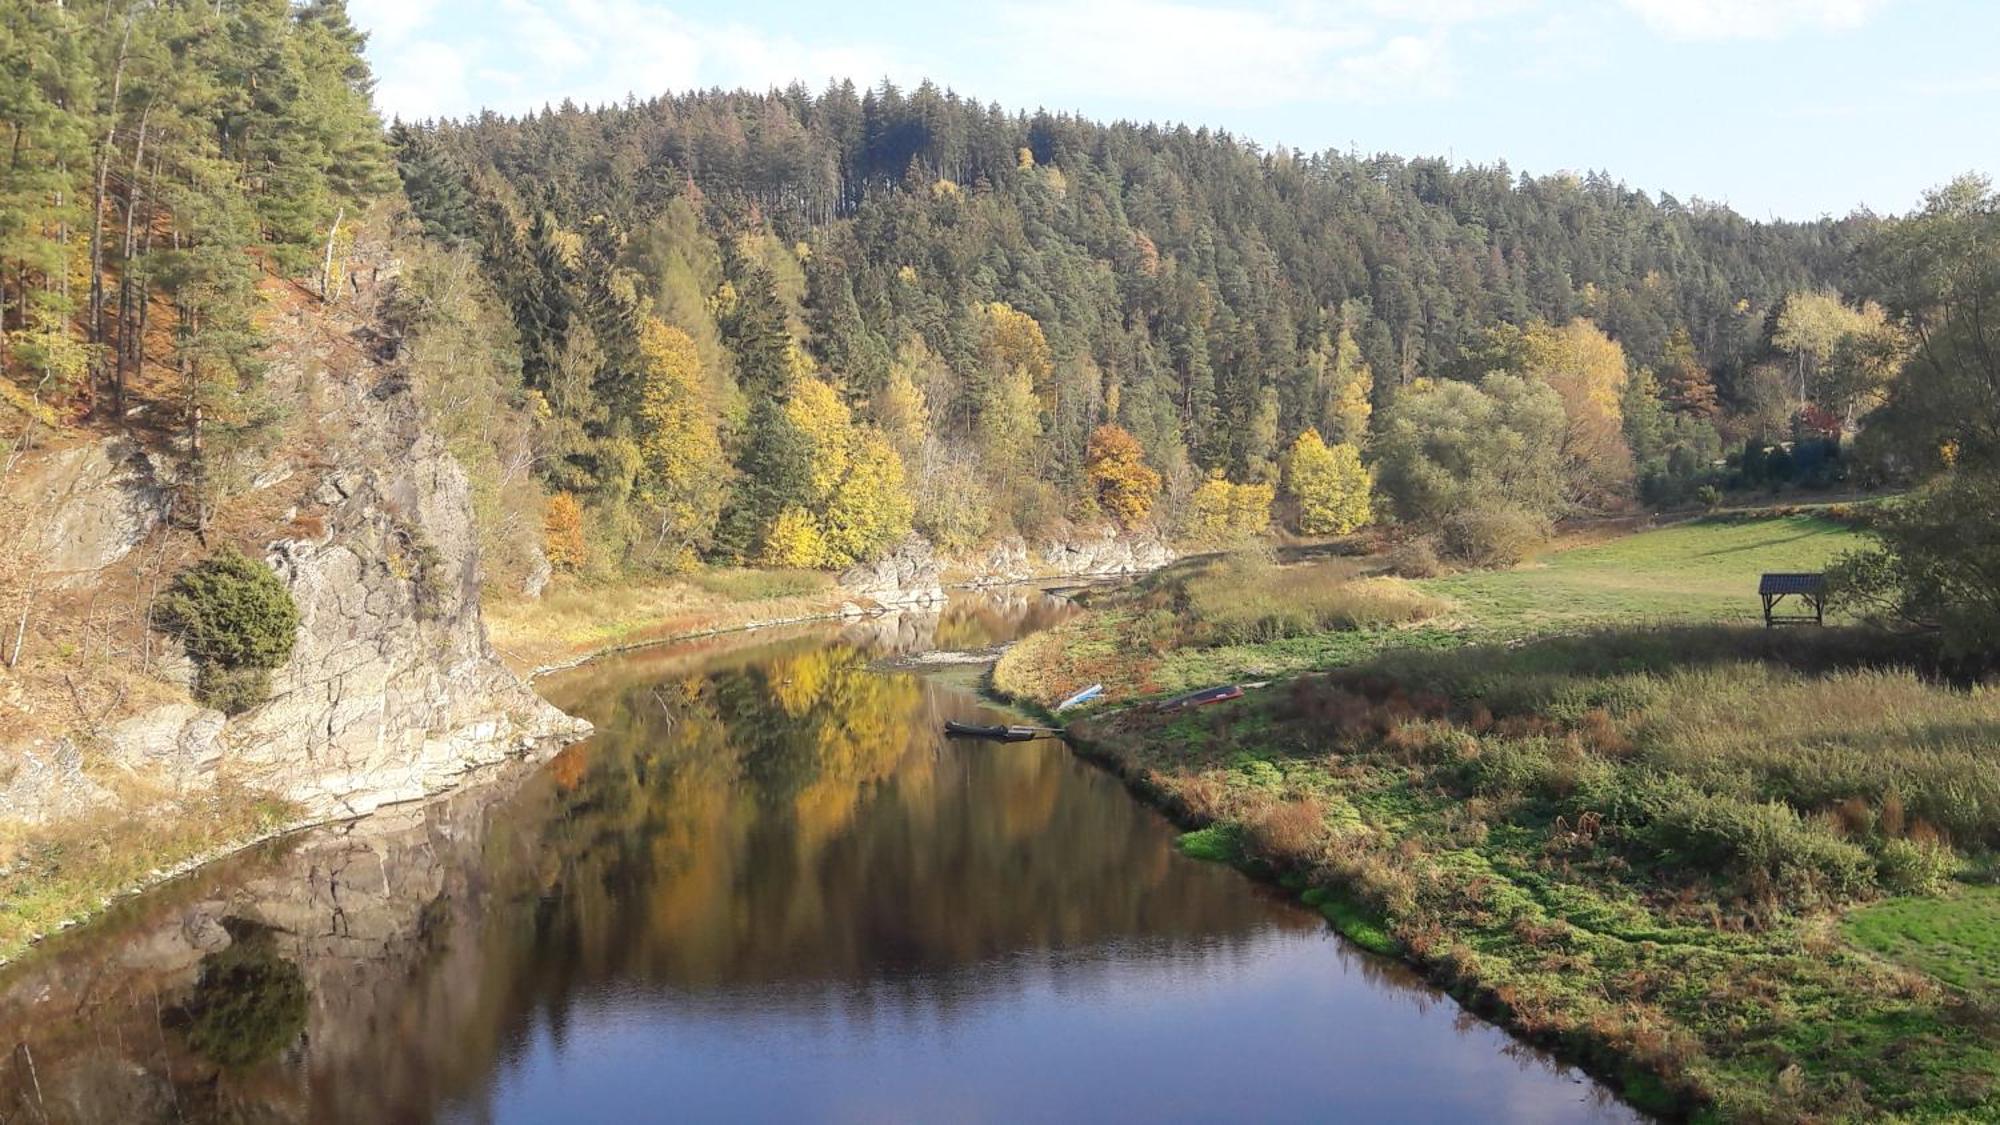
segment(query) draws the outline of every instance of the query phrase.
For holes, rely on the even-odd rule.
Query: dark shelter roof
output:
[[[1825,578],[1822,573],[1766,573],[1760,578],[1759,595],[1816,594],[1824,592]]]

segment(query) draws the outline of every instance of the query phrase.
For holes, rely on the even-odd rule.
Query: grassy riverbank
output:
[[[43,934],[95,914],[113,899],[297,824],[298,810],[287,802],[229,784],[195,796],[154,801],[142,815],[115,811],[49,826],[13,827],[0,836],[0,964],[14,959]]]
[[[1164,575],[1007,654],[995,685],[1045,702],[1090,677],[1120,684],[1114,700],[1247,674],[1293,674],[1239,702],[1176,715],[1136,707],[1079,724],[1087,748],[1194,827],[1186,849],[1285,881],[1363,945],[1407,957],[1476,1008],[1616,1079],[1636,1104],[1664,1113],[1755,1120],[1842,1119],[1989,1120],[2000,1113],[2000,1002],[1996,1002],[1994,849],[2000,845],[2000,691],[1946,687],[1911,670],[1928,659],[1921,646],[1851,629],[1770,631],[1750,625],[1758,571],[1814,568],[1855,541],[1855,533],[1821,519],[1700,522],[1556,553],[1536,568],[1410,582],[1398,595],[1293,591],[1249,633],[1217,625],[1260,596],[1223,562]],[[1303,610],[1348,603],[1391,607],[1374,615]]]
[[[848,597],[840,592],[831,576],[817,571],[716,569],[646,584],[567,588],[535,600],[493,599],[483,608],[492,644],[510,669],[523,676],[538,669],[566,665],[617,648],[679,637],[833,615]]]

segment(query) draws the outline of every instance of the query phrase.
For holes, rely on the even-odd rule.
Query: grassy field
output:
[[[1354,664],[1393,649],[1439,650],[1608,625],[1759,621],[1758,576],[1765,571],[1813,571],[1864,542],[1862,533],[1821,516],[1702,520],[1558,551],[1520,568],[1413,581],[1374,578],[1375,601],[1396,601],[1396,610],[1313,622],[1313,627],[1260,630],[1239,624],[1267,612],[1267,602],[1361,601],[1332,595],[1370,572],[1363,560],[1342,559],[1247,574],[1233,560],[1198,559],[1097,597],[1091,613],[1027,640],[1001,660],[994,683],[1004,693],[1026,698],[1059,697],[1096,681],[1107,685],[1107,702],[1180,691],[1220,682],[1263,679]]]
[[[1466,574],[1421,582],[1429,591],[1455,600],[1465,621],[1489,633],[1523,635],[1602,624],[1629,625],[1642,622],[1761,621],[1756,583],[1765,571],[1819,571],[1841,554],[1862,544],[1861,532],[1822,517],[1802,515],[1776,518],[1703,520],[1555,552],[1540,562],[1515,570]]]
[[[2000,996],[2000,886],[1967,887],[1951,898],[1913,897],[1892,899],[1854,912],[1846,920],[1844,930],[1850,941],[1975,995]]]
[[[1219,628],[1218,622],[1266,620],[1263,598],[1205,561],[1102,599],[1094,611],[1008,653],[994,683],[1044,702],[1091,678],[1119,685],[1108,708],[1074,726],[1081,745],[1193,828],[1183,848],[1283,882],[1365,947],[1406,957],[1473,1007],[1615,1080],[1634,1103],[1664,1114],[1723,1120],[2000,1120],[2000,892],[1993,885],[2000,822],[2000,689],[1943,685],[1916,672],[1931,659],[1926,642],[1850,628],[1767,630],[1757,624],[1756,575],[1765,570],[1815,570],[1861,538],[1826,519],[1699,521],[1555,552],[1533,567],[1410,583],[1409,597],[1294,591],[1283,604],[1397,606],[1382,614],[1282,612],[1279,627]],[[1288,677],[1235,702],[1181,714],[1127,706],[1134,696],[1231,678],[1257,666]],[[1351,583],[1367,567],[1344,559],[1316,573],[1328,585]]]

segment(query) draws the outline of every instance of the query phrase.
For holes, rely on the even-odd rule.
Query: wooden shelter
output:
[[[1766,627],[1784,624],[1824,624],[1826,581],[1823,573],[1764,573],[1761,578],[1759,588]],[[1781,605],[1787,597],[1796,599],[1802,608],[1789,612],[1779,613]]]

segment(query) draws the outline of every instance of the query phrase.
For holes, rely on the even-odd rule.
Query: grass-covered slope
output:
[[[1541,562],[1518,570],[1477,572],[1428,581],[1425,587],[1458,603],[1461,616],[1477,629],[1517,635],[1596,624],[1630,625],[1636,622],[1752,621],[1761,619],[1756,580],[1765,571],[1819,571],[1841,554],[1863,544],[1861,531],[1815,514],[1773,518],[1705,519],[1555,552]]]
[[[1757,579],[1764,571],[1813,571],[1864,542],[1861,531],[1819,516],[1701,520],[1559,551],[1524,567],[1407,582],[1370,576],[1367,560],[1337,559],[1286,567],[1240,558],[1194,560],[1095,599],[1090,613],[1022,642],[995,668],[995,687],[1021,698],[1053,700],[1096,681],[1107,684],[1106,704],[1239,679],[1258,679],[1352,664],[1391,649],[1443,650],[1470,644],[1611,625],[1760,621]]]
[[[2000,833],[2000,691],[1929,680],[1923,643],[1850,628],[1767,630],[1756,624],[1758,572],[1815,569],[1856,540],[1836,523],[1797,518],[1690,524],[1556,553],[1539,567],[1411,583],[1420,604],[1448,596],[1453,606],[1430,619],[1341,620],[1246,640],[1218,635],[1200,571],[1164,576],[1055,631],[1047,647],[1017,646],[995,675],[999,687],[1057,694],[1085,675],[1137,692],[1235,676],[1250,663],[1320,671],[1274,683],[1241,701],[1180,714],[1118,705],[1076,725],[1080,743],[1200,830],[1185,841],[1189,853],[1234,862],[1287,883],[1361,944],[1409,958],[1476,1008],[1616,1079],[1635,1103],[1664,1113],[1733,1120],[2000,1119],[2000,999],[1996,999],[1994,856]],[[1305,600],[1332,605],[1348,595],[1322,591]]]

